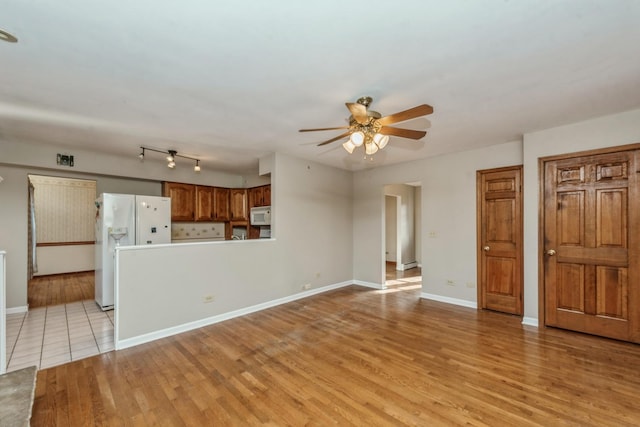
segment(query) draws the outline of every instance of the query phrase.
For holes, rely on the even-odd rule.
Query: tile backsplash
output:
[[[172,223],[171,230],[171,234],[172,240],[191,240],[214,239],[224,239],[225,235],[225,223],[205,223],[201,222],[185,223],[179,222],[181,223]]]

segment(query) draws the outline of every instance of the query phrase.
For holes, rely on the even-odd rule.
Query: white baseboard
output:
[[[409,269],[414,268],[418,266],[418,262],[414,261],[413,262],[401,264],[397,264],[396,269],[396,270],[400,271],[404,271]]]
[[[263,303],[210,317],[145,334],[130,338],[119,340],[116,336],[115,345],[115,349],[120,350],[178,334],[196,329],[266,309],[315,295],[354,284],[354,281],[347,281],[306,291]]]
[[[379,290],[385,289],[385,288],[384,284],[380,284],[358,280],[354,280],[350,283],[355,284],[361,286],[367,287]]]
[[[521,323],[524,325],[539,327],[539,321],[537,318],[527,317],[523,317]]]
[[[421,293],[421,298],[437,301],[470,308],[477,309],[477,302],[448,297],[433,294],[425,293]]]
[[[28,306],[18,306],[20,307],[16,307],[8,308],[6,309],[6,313],[7,315],[11,314],[15,314],[24,313],[28,312]]]

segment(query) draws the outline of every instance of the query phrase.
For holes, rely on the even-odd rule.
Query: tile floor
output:
[[[34,365],[42,369],[114,350],[114,330],[113,311],[102,312],[93,300],[85,300],[62,305],[34,308],[25,313],[7,315],[7,335],[6,339],[7,359],[7,372]]]

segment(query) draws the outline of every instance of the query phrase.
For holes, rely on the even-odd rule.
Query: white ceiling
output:
[[[204,167],[237,172],[257,169],[257,157],[277,151],[346,169],[355,170],[516,140],[524,133],[640,107],[640,0],[559,0],[337,1],[252,0],[240,1],[181,0],[139,0],[117,1],[91,0],[3,0],[0,27],[18,37],[18,44],[0,42],[0,139],[41,142],[136,156],[143,145],[201,158]],[[426,102],[435,108],[428,135],[419,142],[393,137],[388,147],[366,162],[361,151],[348,155],[337,142],[322,148],[313,144],[338,135],[339,131],[298,134],[297,129],[345,125],[349,114],[344,104],[365,95],[375,98],[371,107],[385,116]],[[416,119],[397,127],[427,127],[425,119]]]

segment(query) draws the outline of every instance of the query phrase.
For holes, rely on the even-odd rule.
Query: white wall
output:
[[[391,262],[397,262],[397,216],[398,198],[394,196],[385,195],[385,260]]]
[[[528,134],[524,136],[524,274],[525,289],[524,298],[524,317],[538,320],[538,253],[543,249],[538,247],[538,233],[539,191],[538,182],[540,175],[538,168],[538,159],[542,157],[621,145],[640,143],[640,109]]]
[[[89,271],[94,270],[95,264],[94,244],[88,245],[74,245],[52,246],[40,246],[36,248],[38,271],[34,276],[40,276],[65,273]]]
[[[476,302],[476,288],[467,288],[466,283],[476,284],[476,170],[522,164],[522,143],[517,141],[481,149],[424,159],[398,165],[357,172],[354,177],[354,276],[356,280],[379,284],[383,284],[384,276],[381,268],[384,252],[382,245],[383,221],[383,187],[387,184],[396,182],[422,182],[421,210],[422,241],[423,292],[471,302]],[[447,286],[446,280],[455,280],[455,286]],[[435,237],[428,237],[430,232],[435,233]]]
[[[273,222],[277,229],[273,240],[216,242],[207,244],[165,245],[125,248],[119,250],[118,270],[119,294],[116,302],[118,339],[124,341],[187,324],[194,324],[215,316],[299,294],[308,283],[311,290],[352,281],[353,245],[351,230],[352,212],[352,175],[348,172],[282,155],[275,154],[275,169],[272,173]],[[202,303],[205,295],[213,295],[214,302]]]
[[[422,224],[421,220],[422,216],[422,186],[418,186],[414,188],[414,226],[415,230],[414,234],[415,238],[415,257],[417,262],[420,267],[422,266],[422,239],[423,235],[422,230]]]

